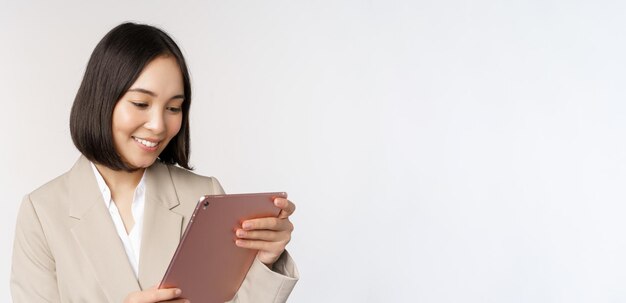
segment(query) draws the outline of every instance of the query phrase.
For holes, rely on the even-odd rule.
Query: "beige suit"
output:
[[[14,245],[11,284],[14,303],[56,302],[103,302],[120,303],[131,292],[151,287],[160,282],[174,253],[198,198],[205,194],[222,194],[223,190],[215,178],[199,176],[183,169],[158,163],[151,166],[146,173],[146,201],[138,280],[135,276],[124,249],[104,202],[88,160],[82,156],[70,171],[53,180],[25,197],[19,211]],[[256,259],[232,302],[285,302],[298,278],[297,269],[286,251],[276,263],[272,271]]]

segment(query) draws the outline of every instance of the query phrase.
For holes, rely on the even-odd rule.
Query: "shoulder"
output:
[[[171,165],[165,165],[168,169],[169,173],[176,188],[185,190],[186,189],[202,190],[206,193],[223,194],[223,190],[219,182],[216,177],[210,176],[205,176],[197,174],[193,172],[177,166]]]
[[[67,200],[62,198],[68,196],[70,192],[71,186],[68,181],[68,173],[64,173],[41,186],[34,190],[26,196],[31,202],[35,208],[40,207],[44,207],[54,202],[55,205],[50,207],[58,208],[61,205],[57,204],[59,203],[67,202]]]
[[[41,224],[46,225],[44,222],[62,222],[62,218],[66,218],[70,208],[69,197],[72,186],[68,180],[68,173],[64,173],[25,195],[21,203],[18,214],[17,221],[18,226],[23,225]]]
[[[58,213],[67,209],[71,203],[72,197],[76,197],[78,192],[85,193],[91,193],[95,187],[95,194],[98,194],[97,186],[90,163],[87,159],[81,156],[69,170],[34,190],[26,196],[31,202],[35,209],[46,207],[50,209],[51,213]],[[79,197],[84,198],[91,198],[90,194]]]
[[[186,169],[182,168],[178,166],[172,165],[161,164],[161,165],[165,165],[168,169],[169,172],[173,179],[174,178],[183,179],[188,181],[205,182],[209,181],[209,180],[213,177],[200,175]]]

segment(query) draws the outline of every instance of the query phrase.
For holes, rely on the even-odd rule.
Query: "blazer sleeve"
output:
[[[296,284],[299,278],[299,274],[294,262],[286,250],[275,263],[272,270],[256,258],[237,293],[233,299],[228,303],[242,303],[257,302],[262,303],[269,302],[273,303],[286,302],[289,296]]]
[[[18,214],[13,251],[10,285],[13,301],[15,303],[46,302],[60,302],[56,278],[55,261],[49,249],[45,235],[40,221],[35,209],[28,195],[23,200]]]
[[[263,303],[268,302],[275,303],[286,302],[288,297],[295,286],[299,278],[299,273],[293,260],[286,250],[274,264],[272,269],[269,268],[259,260],[255,259],[236,295],[229,303]],[[216,178],[211,178],[214,192],[225,193],[219,182]]]

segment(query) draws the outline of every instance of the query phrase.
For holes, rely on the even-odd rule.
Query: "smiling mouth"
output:
[[[146,140],[141,138],[135,137],[133,136],[132,138],[139,143],[147,147],[152,148],[156,147],[160,142],[161,141],[155,142]]]

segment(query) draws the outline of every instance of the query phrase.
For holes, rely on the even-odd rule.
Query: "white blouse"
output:
[[[106,206],[110,214],[118,234],[124,246],[125,251],[136,276],[138,279],[139,260],[143,227],[144,210],[145,202],[145,172],[135,190],[131,207],[131,210],[135,223],[130,233],[126,232],[124,224],[118,209],[111,197],[111,193],[106,183],[94,164],[91,163],[98,185],[103,197]]]

